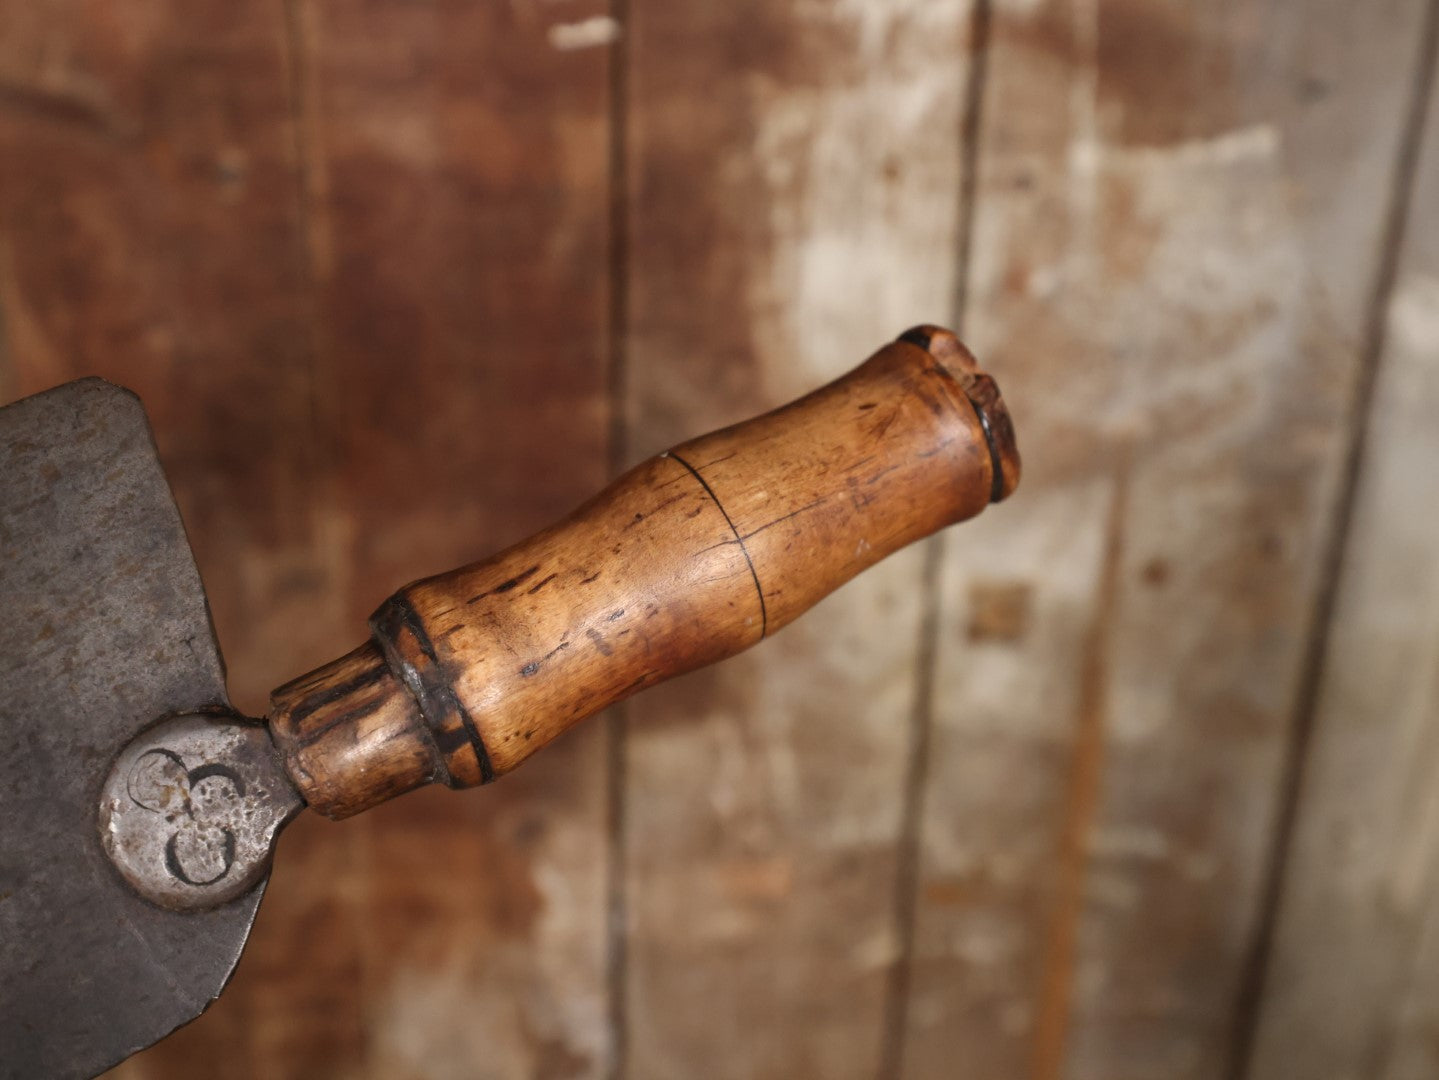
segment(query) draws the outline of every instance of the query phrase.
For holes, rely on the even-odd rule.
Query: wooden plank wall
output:
[[[1112,1080],[1215,1077],[1237,1070],[1237,1009],[1247,992],[1316,597],[1337,517],[1336,485],[1346,454],[1394,171],[1406,131],[1426,4],[1178,4],[1059,0],[994,5],[981,141],[967,333],[1012,399],[1028,467],[1023,498],[948,538],[910,1023],[911,1062],[926,1076],[971,1060],[975,1075]]]
[[[365,617],[398,583],[499,547],[551,521],[604,481],[608,468],[609,58],[604,50],[555,49],[550,10],[466,4],[94,3],[7,7],[0,28],[0,212],[7,393],[18,394],[88,371],[135,386],[147,401],[210,594],[237,705],[261,713],[270,687],[363,639]],[[469,1075],[476,1059],[495,1075],[569,1075],[606,1069],[606,759],[601,730],[588,730],[485,799],[426,792],[343,826],[307,819],[289,831],[276,865],[277,882],[223,1007],[130,1067],[135,1076],[199,1071],[221,1077]],[[575,3],[565,15],[582,21],[598,9]]]
[[[0,394],[5,400],[93,371],[143,394],[206,580],[238,705],[260,712],[268,687],[353,645],[372,606],[404,579],[485,553],[554,518],[628,460],[794,397],[916,321],[957,322],[1006,390],[1027,463],[1015,500],[870,572],[755,653],[648,693],[483,793],[423,792],[341,825],[306,819],[285,835],[273,885],[234,983],[205,1017],[117,1071],[123,1077],[845,1077],[1073,1080],[1416,1078],[1438,1074],[1436,810],[1439,328],[1439,105],[1434,84],[1437,0],[835,0],[642,0],[130,2],[0,0]]]
[[[1348,540],[1334,599],[1334,613],[1282,891],[1278,931],[1259,1016],[1254,1078],[1300,1075],[1361,1076],[1384,1080],[1422,1080],[1439,1074],[1439,956],[1439,813],[1434,776],[1439,766],[1439,491],[1439,404],[1439,108],[1432,76],[1420,162],[1382,308],[1378,362]]]
[[[781,403],[855,365],[864,350],[952,306],[964,68],[965,4],[893,2],[846,7],[630,0],[630,290],[627,381],[636,452],[655,452],[683,436]],[[873,1076],[881,1065],[889,969],[898,954],[894,917],[910,727],[925,588],[923,551],[910,549],[867,574],[760,651],[633,703],[625,776],[627,918],[626,1065],[634,1077]]]

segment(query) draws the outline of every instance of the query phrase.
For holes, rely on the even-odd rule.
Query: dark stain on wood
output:
[[[534,595],[558,577],[558,573],[552,573],[527,590],[528,595]]]
[[[592,628],[586,630],[586,635],[593,644],[598,652],[605,657],[611,657],[614,653],[614,649],[608,643],[600,632]]]
[[[1033,17],[1001,19],[998,34],[1004,44],[1025,48],[1066,69],[1095,68],[1098,81],[1100,123],[1107,137],[1123,145],[1158,147],[1218,135],[1233,129],[1240,119],[1236,75],[1251,65],[1262,68],[1263,41],[1250,23],[1236,19],[1229,26],[1192,5],[1141,0],[1097,0],[1096,53],[1090,57],[1071,4],[1046,2]]]
[[[1106,525],[1104,554],[1091,621],[1083,650],[1075,740],[1053,902],[1047,917],[1044,965],[1039,985],[1032,1076],[1039,1080],[1058,1080],[1064,1074],[1079,943],[1079,929],[1085,906],[1085,885],[1090,865],[1090,838],[1099,811],[1110,688],[1109,645],[1123,583],[1120,572],[1124,556],[1124,528],[1129,507],[1128,468],[1123,466],[1117,473]]]
[[[1033,615],[1033,586],[1027,582],[1011,581],[976,581],[970,586],[967,636],[970,641],[978,643],[986,642],[1013,644],[1022,640],[1028,631]]]
[[[1147,560],[1141,570],[1141,578],[1146,585],[1157,588],[1163,586],[1169,581],[1171,569],[1166,559],[1159,557]]]
[[[540,567],[535,565],[519,574],[504,581],[490,590],[478,594],[468,598],[467,603],[472,604],[479,602],[489,596],[503,594],[514,590],[538,572]]]

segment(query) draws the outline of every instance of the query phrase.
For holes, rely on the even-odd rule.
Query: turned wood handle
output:
[[[274,691],[269,723],[290,774],[311,806],[331,818],[348,816],[427,782],[472,787],[508,772],[575,723],[650,685],[737,653],[776,631],[880,558],[1008,495],[1018,482],[1019,460],[1009,419],[995,386],[951,332],[923,326],[907,333],[848,375],[781,409],[683,444],[634,468],[558,524],[486,560],[408,585],[384,603],[371,619],[372,639],[353,652]]]

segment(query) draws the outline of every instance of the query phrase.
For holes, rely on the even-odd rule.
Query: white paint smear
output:
[[[549,28],[548,37],[551,46],[560,51],[570,51],[612,44],[620,38],[621,28],[617,20],[607,15],[598,15],[577,22],[557,24]]]
[[[1439,276],[1416,275],[1401,283],[1390,303],[1390,328],[1396,345],[1417,354],[1432,354],[1439,358]]]
[[[1165,161],[1183,163],[1227,165],[1271,161],[1277,158],[1281,147],[1280,133],[1273,124],[1256,124],[1223,132],[1213,136],[1188,140],[1171,146],[1131,148],[1120,152],[1125,157],[1143,162]]]

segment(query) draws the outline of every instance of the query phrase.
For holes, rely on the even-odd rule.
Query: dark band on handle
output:
[[[471,755],[482,783],[492,782],[496,776],[489,754],[474,720],[456,694],[453,677],[441,664],[423,621],[416,615],[403,590],[385,601],[370,619],[372,637],[395,672],[413,696],[433,740],[437,753],[437,781],[457,787],[451,762],[456,754]]]

